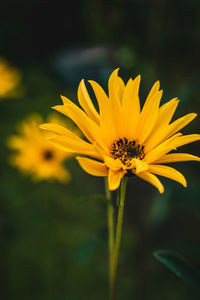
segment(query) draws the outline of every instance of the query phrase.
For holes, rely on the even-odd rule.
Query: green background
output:
[[[87,0],[83,1],[57,1],[51,4],[47,1],[2,0],[0,14],[0,56],[4,57],[22,72],[23,96],[15,99],[1,99],[0,106],[0,263],[0,300],[19,300],[49,300],[108,299],[107,262],[107,232],[106,205],[101,199],[90,196],[104,194],[104,179],[90,176],[81,169],[74,159],[65,163],[72,175],[72,180],[67,186],[56,182],[45,182],[36,183],[8,165],[8,157],[11,152],[6,146],[6,138],[16,132],[16,124],[33,112],[37,112],[46,117],[51,110],[50,107],[60,103],[59,95],[63,94],[76,102],[76,89],[81,78],[98,80],[100,84],[106,88],[110,72],[116,67],[120,67],[120,75],[126,80],[139,74],[142,76],[140,94],[142,103],[154,82],[159,79],[164,90],[163,103],[174,97],[181,99],[175,118],[190,112],[199,112],[200,102],[200,6],[198,1],[191,0],[129,1],[124,0],[110,1]],[[118,299],[135,300],[157,299],[194,300],[199,299],[199,293],[188,286],[154,258],[153,252],[160,249],[176,250],[200,268],[200,204],[199,165],[195,162],[173,164],[185,175],[188,182],[187,190],[173,181],[162,179],[166,191],[162,196],[151,185],[136,178],[130,179],[128,183],[124,224],[117,285]],[[199,116],[182,132],[187,133],[199,133]],[[183,147],[181,151],[199,155],[199,142]]]

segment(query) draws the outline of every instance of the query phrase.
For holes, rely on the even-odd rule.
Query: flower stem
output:
[[[108,242],[109,260],[109,284],[111,290],[112,267],[112,265],[114,246],[114,222],[113,218],[114,210],[111,200],[111,193],[108,188],[108,181],[106,176],[105,183],[105,188],[106,198],[108,199],[107,203],[107,207],[108,225]]]
[[[124,210],[124,206],[126,187],[127,179],[125,176],[122,180],[120,187],[120,195],[118,212],[117,223],[116,235],[115,246],[113,255],[112,268],[111,278],[110,295],[110,300],[115,300],[116,286],[116,279],[118,262],[119,252],[121,238],[122,230],[123,216]]]

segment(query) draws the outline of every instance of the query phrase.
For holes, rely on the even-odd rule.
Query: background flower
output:
[[[56,179],[64,183],[65,182],[69,181],[70,177],[69,173],[63,165],[63,161],[71,157],[71,154],[55,148],[51,143],[47,141],[44,135],[39,128],[39,124],[41,123],[42,119],[40,116],[35,114],[29,117],[18,126],[19,135],[11,136],[8,141],[8,145],[12,150],[16,150],[16,153],[11,156],[10,161],[11,164],[19,169],[23,172],[32,175],[33,179],[37,180],[41,180],[45,179],[49,180]],[[48,118],[53,122],[58,122],[58,124],[64,124],[57,118],[52,115]]]
[[[4,59],[0,57],[0,98],[4,98],[16,96],[18,92],[17,93],[17,88],[20,82],[21,78],[20,72],[9,65]]]

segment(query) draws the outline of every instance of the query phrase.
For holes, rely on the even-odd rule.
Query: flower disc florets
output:
[[[131,161],[134,157],[135,158],[142,160],[143,159],[145,155],[144,150],[144,146],[136,143],[137,142],[133,140],[129,142],[127,138],[121,138],[113,143],[111,147],[111,154],[114,159],[120,159],[123,164],[127,167],[130,167],[131,165]]]
[[[43,154],[43,156],[44,160],[48,160],[46,161],[53,159],[54,155],[53,151],[49,150],[46,150]]]

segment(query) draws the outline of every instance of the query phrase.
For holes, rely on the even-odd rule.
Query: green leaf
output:
[[[197,270],[190,262],[178,253],[173,251],[165,250],[160,250],[155,252],[154,251],[154,256],[167,267],[179,277],[184,281],[190,285],[199,289],[200,289],[200,270]]]

